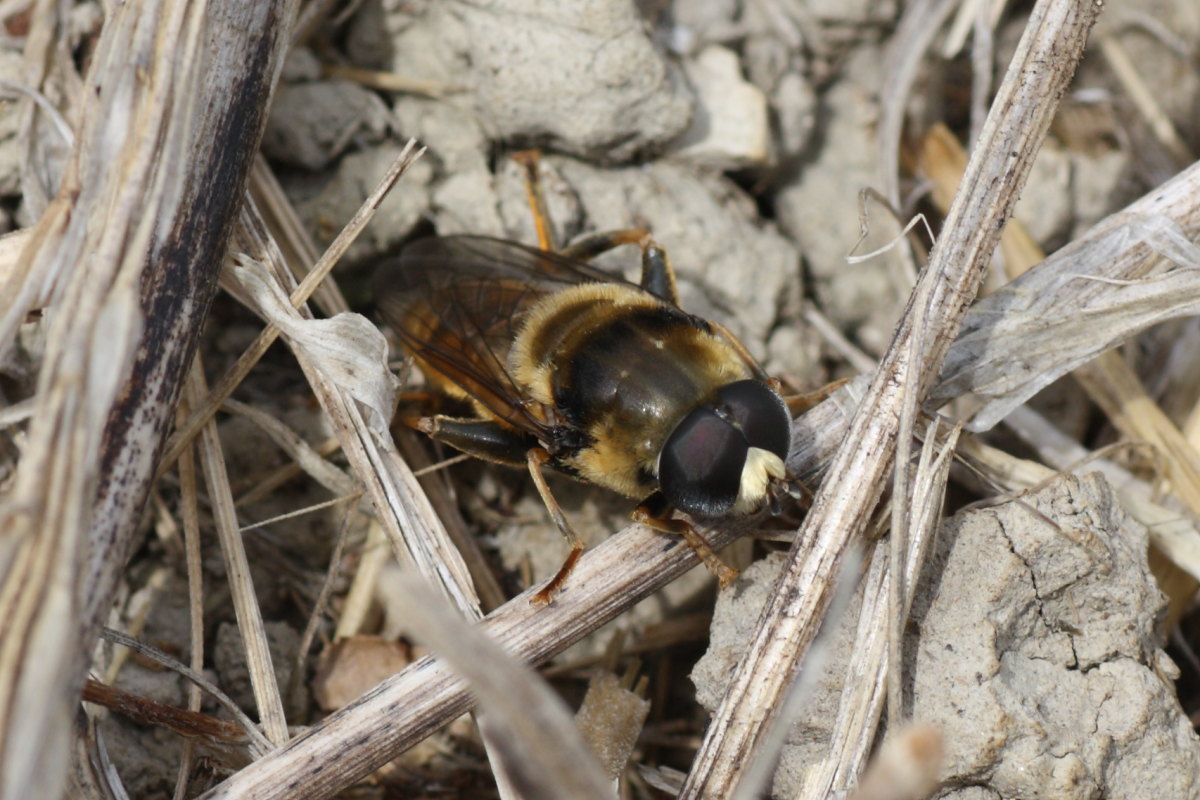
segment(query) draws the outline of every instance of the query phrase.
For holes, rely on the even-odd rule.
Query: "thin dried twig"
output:
[[[256,158],[252,168],[249,189],[250,196],[259,210],[268,229],[281,250],[285,263],[290,267],[302,271],[294,273],[297,281],[302,280],[310,267],[318,264],[320,252],[261,152]],[[325,279],[312,293],[312,303],[328,317],[350,309],[335,281]]]
[[[850,785],[865,766],[876,738],[875,731],[889,688],[885,679],[895,680],[897,672],[893,666],[893,654],[898,650],[890,638],[895,636],[889,611],[893,603],[890,576],[890,553],[877,547],[863,582],[863,593],[854,645],[826,757],[806,774],[804,785],[795,800],[815,800],[831,796],[835,788]],[[957,428],[947,437],[935,436],[937,423],[934,419],[928,428],[914,482],[913,519],[910,528],[916,535],[906,556],[904,589],[899,617],[906,617],[915,595],[918,575],[933,541],[940,514],[946,479],[958,438]]]
[[[334,634],[336,639],[344,638],[356,635],[362,630],[370,611],[374,596],[374,588],[385,565],[389,562],[391,555],[386,536],[378,523],[372,520],[368,524],[366,540],[363,545],[357,568],[354,572],[352,583],[343,601],[341,611]]]
[[[918,0],[907,7],[893,36],[886,55],[887,62],[883,71],[884,83],[880,90],[880,116],[877,140],[876,159],[880,171],[881,191],[890,206],[896,209],[901,208],[899,158],[907,101],[918,76],[922,60],[950,13],[961,4],[961,0]],[[916,269],[909,247],[897,247],[893,252],[910,285],[915,281]]]
[[[436,658],[423,658],[282,748],[245,768],[203,796],[207,800],[234,798],[241,800],[280,800],[295,797],[295,786],[302,786],[307,800],[328,797],[366,775],[468,709],[472,702],[466,683]],[[698,564],[694,551],[678,538],[633,526],[588,550],[550,607],[531,606],[536,587],[509,601],[482,621],[481,630],[520,660],[537,665],[587,635],[635,603]],[[734,541],[745,528],[724,528],[703,531],[707,540],[718,549]]]
[[[284,696],[289,699],[294,697],[299,689],[303,678],[307,675],[307,662],[312,644],[323,616],[337,576],[342,565],[342,556],[350,527],[350,523],[354,516],[353,506],[347,505],[342,514],[328,568],[320,590],[300,639]]]
[[[1200,509],[1200,459],[1185,437],[1142,388],[1136,375],[1119,354],[1108,350],[1075,371],[1074,377],[1126,437],[1151,444],[1162,458],[1170,487],[1196,512]],[[1165,277],[1174,283],[1168,288],[1154,285],[1154,281],[1130,282],[1130,293],[1149,290],[1153,293],[1140,301],[1149,314],[1160,314],[1186,306],[1200,295],[1200,249],[1191,244],[1181,229],[1158,219],[1146,219],[1141,225],[1129,225],[1131,236],[1138,227],[1151,246],[1180,262],[1179,267],[1191,267]],[[934,180],[943,185],[934,199],[949,196],[948,187],[956,187],[967,158],[945,129],[934,130],[926,139],[927,163],[936,170]],[[1015,219],[1006,226],[1001,243],[1007,274],[1015,279],[1046,258],[1037,244]],[[1168,622],[1178,619],[1196,591],[1196,581],[1159,559],[1155,563],[1156,578],[1171,600]],[[1077,341],[1101,327],[1107,337],[1129,325],[1129,298],[1125,298],[1120,323],[1113,325],[1109,314],[1097,321],[1093,310],[1092,319],[1080,322],[1073,333]],[[1038,350],[1037,337],[1026,337],[1029,350]],[[1071,318],[1071,309],[1061,308],[1059,314]],[[1057,339],[1054,346],[1062,349],[1064,341]],[[1170,296],[1169,303],[1154,302]],[[1013,313],[1010,322],[1022,319]]]
[[[253,260],[244,260],[231,270],[230,283],[269,324],[259,341],[272,329],[284,334],[310,384],[401,563],[413,563],[431,580],[440,584],[468,618],[482,617],[467,568],[409,469],[400,458],[387,426],[394,407],[395,378],[386,367],[386,343],[376,327],[358,315],[340,314],[328,320],[311,320],[304,305],[294,306],[326,272],[322,265],[334,262],[379,203],[383,195],[418,154],[407,149],[318,265],[288,297],[291,274],[251,203],[247,206],[238,237]],[[261,348],[253,345],[238,363],[251,363]]]
[[[978,303],[968,312],[957,341],[947,357],[939,383],[930,396],[930,404],[938,405],[970,391],[986,400],[968,426],[972,431],[986,430],[1049,383],[1149,327],[1169,319],[1200,312],[1200,271],[1180,268],[1162,274],[1152,282],[1143,281],[1169,256],[1189,266],[1195,258],[1188,241],[1200,236],[1200,162],[1120,211],[1107,217],[1080,238]]]
[[[355,493],[358,488],[356,482],[341,469],[323,457],[298,434],[278,419],[250,405],[230,399],[221,405],[224,410],[244,417],[254,424],[279,446],[291,460],[295,464],[315,481],[335,495],[343,496]]]
[[[478,620],[482,614],[472,581],[462,558],[407,465],[399,457],[387,426],[394,408],[395,379],[386,367],[386,345],[377,329],[358,315],[339,314],[328,320],[311,320],[302,300],[321,279],[369,219],[387,191],[420,154],[411,140],[386,176],[314,268],[295,289],[292,277],[301,271],[283,263],[283,256],[251,202],[247,204],[238,233],[239,244],[262,262],[260,270],[255,262],[243,258],[231,268],[227,287],[268,322],[268,327],[238,363],[247,370],[276,331],[285,337],[330,421],[356,476],[360,479],[400,563],[415,565],[431,582],[438,584],[468,620]],[[484,742],[490,756],[501,744],[484,729]],[[216,397],[240,380],[238,369],[233,370]],[[516,796],[504,788],[503,774],[498,775],[503,796]]]
[[[346,250],[372,218],[379,205],[404,173],[424,152],[424,148],[417,149],[415,140],[410,140],[382,180],[300,283],[291,291],[289,299],[294,308],[301,308],[324,281]],[[187,422],[176,430],[168,443],[162,462],[164,466],[173,462],[185,442],[191,440],[198,432],[200,427],[233,392],[281,333],[277,325],[269,324],[223,377],[204,404],[194,412]],[[303,270],[294,270],[291,274],[297,274]]]
[[[271,750],[271,744],[248,716],[218,687],[206,679],[202,672],[196,672],[157,649],[115,630],[106,628],[101,630],[102,638],[131,650],[178,673],[208,693],[235,721],[242,729],[251,745],[253,752],[260,754]]]
[[[203,670],[204,660],[203,597],[203,574],[201,560],[200,529],[196,472],[192,447],[187,447],[177,462],[180,484],[180,500],[188,591],[189,621],[189,656],[191,669],[198,673]],[[181,800],[186,789],[195,746],[193,742],[184,742],[174,794],[175,800]],[[187,710],[199,712],[201,700],[200,686],[189,684]],[[190,402],[186,393],[180,404],[179,417],[186,417]]]

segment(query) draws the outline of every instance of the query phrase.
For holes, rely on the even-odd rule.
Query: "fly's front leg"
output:
[[[656,493],[637,506],[632,515],[634,521],[661,532],[681,536],[697,555],[705,566],[717,579],[722,590],[729,587],[738,576],[738,571],[723,562],[699,532],[688,521],[670,517],[671,509],[665,505],[660,494]]]
[[[811,392],[795,394],[786,394],[780,389],[780,393],[793,417],[803,414],[834,393],[848,382],[850,378],[843,378],[831,382]]]

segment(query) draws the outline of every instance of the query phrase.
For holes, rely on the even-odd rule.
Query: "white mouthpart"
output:
[[[736,514],[747,514],[759,509],[765,500],[770,479],[784,479],[786,472],[783,460],[773,452],[759,448],[750,447],[742,472],[738,496],[732,510]]]

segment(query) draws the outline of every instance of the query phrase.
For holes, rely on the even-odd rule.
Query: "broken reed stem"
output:
[[[1057,106],[1070,81],[1099,10],[1093,2],[1044,0],[1038,3],[1000,90],[962,185],[913,298],[930,297],[928,310],[911,301],[888,351],[796,539],[772,599],[760,618],[758,628],[711,724],[680,795],[681,800],[728,798],[736,791],[748,760],[767,730],[823,619],[848,544],[863,530],[881,492],[894,455],[905,386],[908,381],[922,398],[936,377],[946,353],[983,278],[996,245]],[[918,329],[914,323],[924,313],[928,324]]]
[[[35,300],[51,300],[49,345],[39,378],[37,400],[14,490],[6,499],[0,542],[0,614],[7,628],[0,640],[0,798],[60,796],[75,712],[99,625],[108,613],[150,490],[158,453],[212,296],[231,221],[264,126],[270,93],[283,59],[291,0],[213,6],[169,0],[111,4],[77,102],[81,121],[61,187],[27,241],[20,264],[3,291],[0,347],[6,347]],[[44,2],[42,19],[56,19]],[[49,298],[45,288],[61,287]]]

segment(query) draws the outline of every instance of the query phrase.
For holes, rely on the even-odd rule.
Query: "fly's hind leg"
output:
[[[705,566],[717,579],[721,588],[728,588],[738,576],[738,571],[723,562],[699,532],[686,520],[671,517],[669,508],[660,494],[655,493],[640,504],[631,515],[634,521],[658,531],[681,536],[697,555]]]

